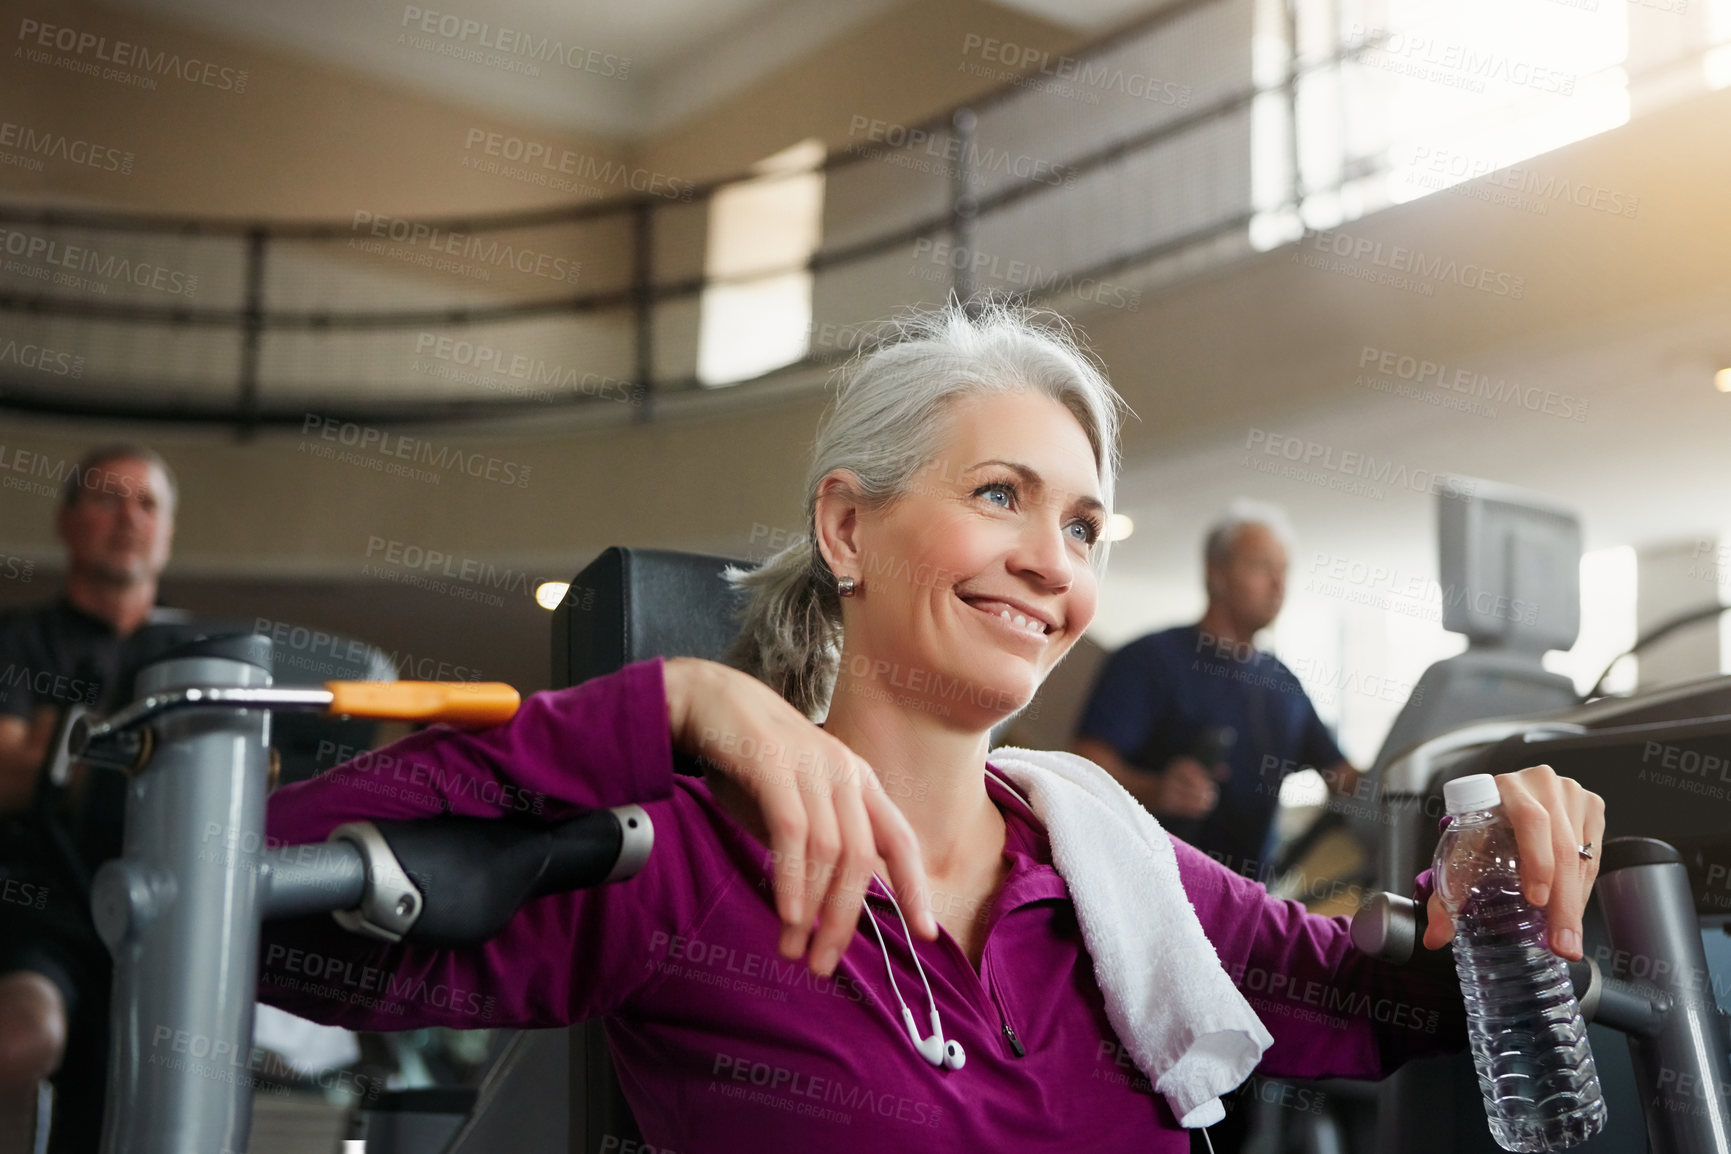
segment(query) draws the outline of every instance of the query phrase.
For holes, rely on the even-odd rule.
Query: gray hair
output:
[[[1229,564],[1239,531],[1250,525],[1259,525],[1269,530],[1290,556],[1296,540],[1290,521],[1280,507],[1269,503],[1241,498],[1230,503],[1224,513],[1211,524],[1206,533],[1204,544],[1204,561],[1206,567]]]
[[[85,494],[87,489],[102,487],[99,467],[121,460],[142,461],[160,470],[166,484],[165,503],[171,510],[177,505],[178,483],[174,473],[164,458],[156,451],[139,443],[122,441],[104,444],[87,451],[63,480],[60,495],[60,506],[63,510],[72,508]]]
[[[970,394],[1032,392],[1052,397],[1076,417],[1092,447],[1103,503],[1111,511],[1119,462],[1118,429],[1124,404],[1067,321],[1052,313],[1001,300],[964,306],[952,301],[946,308],[909,314],[893,322],[838,374],[836,398],[820,423],[804,485],[804,534],[754,570],[729,567],[725,578],[747,594],[740,635],[728,657],[729,663],[760,678],[813,720],[825,713],[834,688],[841,648],[841,605],[835,578],[816,543],[815,518],[819,484],[835,469],[850,470],[858,479],[858,496],[873,508],[884,508],[909,493],[917,474],[935,458],[946,430],[942,418],[951,401]],[[1103,574],[1110,545],[1105,533],[1091,552],[1091,564]]]

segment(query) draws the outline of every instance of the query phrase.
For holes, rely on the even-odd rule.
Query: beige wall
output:
[[[647,143],[639,152],[639,162],[646,167],[703,179],[734,175],[756,161],[813,136],[833,149],[848,145],[855,116],[903,124],[915,123],[990,90],[995,82],[963,71],[965,39],[972,33],[1058,53],[1079,43],[1077,34],[982,0],[911,0],[788,67],[762,79],[707,112]]]
[[[913,0],[755,83],[655,140],[636,142],[580,133],[524,117],[511,117],[370,78],[303,54],[278,52],[131,12],[73,2],[20,9],[6,30],[16,37],[25,19],[208,62],[221,69],[210,86],[159,76],[154,91],[102,80],[15,55],[38,47],[33,34],[10,44],[0,82],[5,119],[133,154],[129,174],[50,161],[40,173],[0,166],[0,195],[30,203],[83,203],[177,215],[341,219],[366,205],[404,215],[440,215],[571,203],[572,195],[464,167],[471,131],[515,136],[606,163],[613,160],[687,180],[732,175],[789,144],[815,136],[834,146],[846,143],[854,115],[905,122],[920,119],[988,89],[991,82],[961,71],[963,38],[974,33],[1058,51],[1077,43],[1075,34],[979,0]],[[622,191],[590,180],[579,197]]]
[[[423,468],[438,482],[384,474],[378,469],[399,459],[369,447],[352,462],[316,456],[319,451],[343,452],[343,443],[312,433],[265,433],[252,442],[112,425],[67,431],[64,424],[8,419],[0,479],[18,475],[17,453],[36,453],[23,476],[37,480],[65,470],[93,441],[119,433],[141,437],[160,449],[175,468],[184,490],[176,549],[177,565],[199,572],[360,574],[374,536],[461,556],[539,564],[555,577],[565,558],[585,558],[609,544],[669,545],[722,538],[736,530],[747,537],[753,520],[790,526],[799,510],[798,486],[818,405],[807,401],[767,415],[659,423],[558,436],[482,437],[442,428],[407,430],[447,464]],[[38,554],[50,551],[49,498],[0,489],[4,529],[0,544]],[[447,451],[460,449],[479,476],[467,476]]]
[[[1723,130],[1731,93],[1722,93],[1542,158],[1545,169],[1642,197],[1636,220],[1576,210],[1535,229],[1521,213],[1445,194],[1347,226],[1352,235],[1490,263],[1524,276],[1529,288],[1520,302],[1449,287],[1447,305],[1397,292],[1367,292],[1362,284],[1294,264],[1294,249],[1277,250],[1147,299],[1136,313],[1095,312],[1082,320],[1141,419],[1125,430],[1129,462],[1205,431],[1351,394],[1352,361],[1367,339],[1454,356],[1543,335],[1587,334],[1615,318],[1676,308],[1726,288],[1731,236],[1722,221],[1722,189],[1731,186],[1731,154],[1697,146]],[[187,484],[176,564],[189,572],[360,573],[373,538],[559,571],[612,542],[715,548],[765,545],[753,525],[792,528],[800,511],[797,487],[822,397],[653,423],[572,430],[549,421],[512,434],[444,428],[401,432],[529,471],[525,488],[446,472],[436,484],[379,473],[377,453],[356,464],[315,457],[319,437],[269,432],[250,442],[173,427],[128,429],[5,416],[0,479],[14,479],[18,449],[37,454],[50,472],[100,436],[129,431],[161,445]],[[473,112],[373,86],[305,61],[266,58],[226,43],[207,51],[257,69],[245,97],[195,100],[166,91],[133,100],[52,70],[8,68],[0,76],[0,101],[30,95],[29,114],[136,145],[142,163],[128,184],[66,183],[56,195],[209,213],[340,214],[369,199],[423,211],[529,203],[533,194],[508,182],[483,185],[454,178],[466,126],[489,121]],[[839,142],[854,112],[910,119],[963,95],[970,78],[945,69],[970,29],[1032,37],[1034,25],[984,4],[959,2],[903,7],[641,150],[642,162],[697,173],[731,170],[808,133]],[[53,556],[45,498],[0,488],[0,546],[36,557]],[[208,48],[198,37],[71,7],[89,27]],[[18,172],[0,170],[11,192],[47,197]]]
[[[1443,285],[1443,301],[1368,286],[1294,263],[1295,248],[1280,249],[1147,299],[1136,313],[1095,312],[1082,321],[1140,418],[1125,427],[1129,463],[1203,433],[1353,394],[1354,361],[1366,341],[1457,358],[1522,340],[1590,341],[1592,333],[1627,318],[1678,313],[1726,291],[1731,244],[1715,191],[1731,186],[1731,156],[1687,145],[1731,116],[1731,91],[1589,140],[1543,159],[1546,169],[1642,196],[1638,217],[1628,220],[1582,210],[1535,230],[1517,213],[1458,195],[1438,195],[1347,227],[1353,236],[1481,261],[1526,277],[1520,302]],[[320,437],[278,432],[241,445],[211,433],[148,429],[188,482],[178,559],[195,570],[304,570],[353,575],[364,564],[367,541],[375,535],[478,556],[547,561],[553,567],[615,542],[705,547],[749,540],[753,524],[792,528],[800,508],[796,490],[822,397],[639,425],[484,435],[453,429],[403,430],[411,435],[531,469],[524,489],[451,473],[432,485],[310,456]],[[98,428],[8,416],[1,440],[10,452],[20,448],[63,462],[98,435]],[[43,502],[13,489],[0,489],[0,544],[41,556],[52,552]]]
[[[136,156],[130,176],[50,164],[42,175],[0,167],[0,192],[28,203],[93,202],[140,211],[198,215],[347,219],[357,208],[402,215],[505,210],[569,199],[461,166],[470,130],[498,131],[688,178],[736,172],[789,143],[812,136],[843,144],[853,115],[915,121],[980,91],[985,82],[958,70],[964,37],[973,32],[1061,50],[1076,38],[1016,13],[974,0],[911,1],[728,99],[687,125],[636,148],[498,116],[374,82],[303,56],[278,54],[161,22],[81,4],[64,5],[31,18],[207,59],[248,75],[240,94],[166,80],[147,93],[29,62],[0,71],[0,103],[45,128],[130,150]],[[363,465],[314,456],[345,447],[310,434],[268,432],[239,445],[226,434],[167,426],[141,428],[6,416],[0,472],[26,485],[52,484],[91,442],[115,435],[142,436],[166,452],[185,486],[175,565],[181,572],[312,573],[351,578],[367,564],[367,543],[381,537],[470,557],[507,558],[561,575],[608,543],[749,545],[753,524],[789,528],[798,516],[797,484],[821,400],[680,421],[572,431],[551,420],[500,436],[453,428],[392,430],[424,440],[441,456],[458,447],[530,482],[518,488],[441,469],[438,483],[382,475],[367,466],[391,462],[369,452]],[[0,488],[0,546],[44,559],[55,556],[45,496]]]
[[[1376,245],[1386,266],[1398,247],[1455,262],[1520,278],[1521,299],[1435,281],[1429,297],[1299,264],[1299,257],[1328,258],[1315,237],[1192,280],[1147,301],[1135,312],[1099,310],[1083,322],[1141,420],[1126,426],[1125,450],[1130,459],[1208,432],[1284,415],[1352,395],[1358,359],[1366,345],[1463,361],[1519,346],[1589,347],[1610,330],[1643,325],[1657,332],[1731,289],[1731,228],[1722,209],[1722,190],[1731,186],[1731,151],[1699,147],[1731,121],[1731,91],[1718,92],[1519,165],[1547,188],[1566,187],[1633,210],[1632,217],[1551,200],[1543,216],[1490,201],[1508,190],[1481,180],[1340,226],[1347,243]],[[1341,263],[1376,272],[1370,257]]]
[[[604,161],[624,158],[621,143],[509,118],[368,79],[307,56],[267,53],[253,46],[129,12],[73,2],[10,7],[6,29],[11,40],[27,19],[212,63],[237,75],[213,79],[233,85],[245,70],[244,92],[160,76],[151,91],[82,75],[17,56],[33,39],[8,44],[0,84],[4,119],[130,152],[134,157],[129,175],[52,161],[38,174],[0,166],[0,193],[11,199],[50,204],[87,202],[151,213],[278,218],[348,218],[357,208],[408,215],[504,210],[563,202],[568,196],[462,167],[470,129],[530,137]]]

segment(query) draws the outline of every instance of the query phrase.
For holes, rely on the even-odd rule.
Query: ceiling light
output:
[[[1107,539],[1114,542],[1123,540],[1129,537],[1133,531],[1133,521],[1128,515],[1120,513],[1113,513],[1109,518],[1106,531]]]
[[[545,609],[552,610],[557,608],[565,596],[569,588],[569,582],[545,582],[538,586],[535,592],[535,597],[539,605]]]
[[[1715,386],[1721,393],[1731,393],[1731,367],[1720,369],[1715,375]]]

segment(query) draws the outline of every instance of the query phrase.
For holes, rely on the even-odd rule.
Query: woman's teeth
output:
[[[1038,635],[1043,635],[1047,632],[1045,625],[1037,619],[1029,619],[1020,614],[1012,615],[1008,608],[1000,611],[1000,618],[1016,627]]]

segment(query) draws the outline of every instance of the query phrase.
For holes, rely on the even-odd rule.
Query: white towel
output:
[[[1075,754],[1005,747],[992,751],[987,760],[1020,791],[1046,828],[1056,869],[1067,883],[1112,1027],[1184,1127],[1208,1126],[1225,1116],[1220,1097],[1246,1080],[1273,1039],[1226,973],[1182,886],[1170,838],[1155,819],[1101,767]]]

